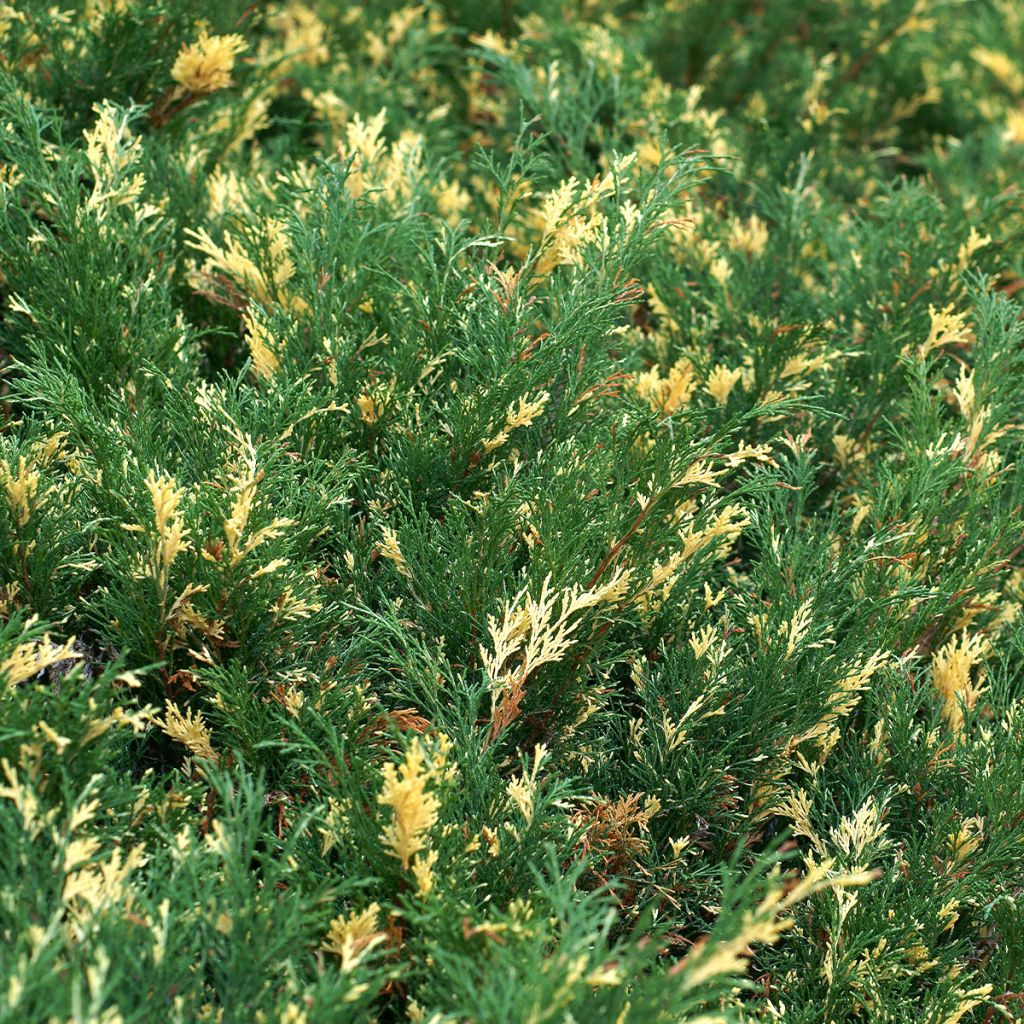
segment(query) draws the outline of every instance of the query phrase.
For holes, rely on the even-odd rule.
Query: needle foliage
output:
[[[492,1022],[988,1024],[1024,1013],[1024,475],[1024,322],[1018,296],[1024,282],[1024,8],[1014,0],[646,0],[201,3],[190,0],[21,0],[0,5],[0,1016],[2,1024]]]

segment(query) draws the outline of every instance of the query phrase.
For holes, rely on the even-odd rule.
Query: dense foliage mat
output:
[[[1024,1014],[1024,476],[1024,322],[1017,296],[1024,283],[1024,7],[1015,0],[642,0],[244,3],[240,0],[23,0],[0,4],[0,1022],[713,1022],[992,1022]]]

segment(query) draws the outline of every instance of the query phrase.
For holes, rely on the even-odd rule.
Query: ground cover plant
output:
[[[1024,7],[1012,0],[651,0],[197,3],[192,0],[20,0],[0,8],[0,1022],[739,1022],[994,1022],[1024,1014],[1024,482],[1020,466],[1024,404],[1024,209]]]

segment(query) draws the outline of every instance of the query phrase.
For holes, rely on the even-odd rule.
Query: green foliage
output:
[[[1010,0],[760,3],[715,0],[374,4],[90,0],[63,6],[0,3],[0,855],[0,1022],[592,1022],[986,1022],[1012,1018],[1024,1003],[1024,554],[1020,458],[1024,403],[1020,178],[1024,168],[1024,10]]]

